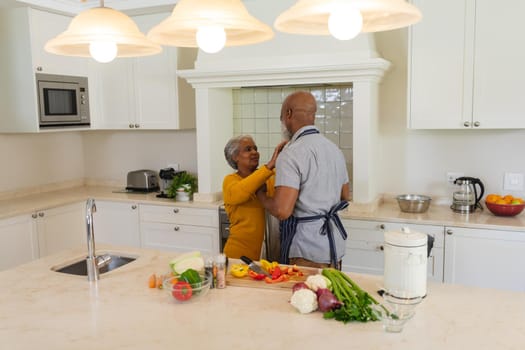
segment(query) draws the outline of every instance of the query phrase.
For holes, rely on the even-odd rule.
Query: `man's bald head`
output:
[[[312,94],[306,91],[297,91],[287,96],[283,103],[281,111],[281,118],[289,131],[293,134],[302,127],[315,124],[315,115],[317,107],[315,98]]]

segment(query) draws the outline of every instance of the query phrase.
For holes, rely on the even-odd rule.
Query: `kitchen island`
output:
[[[342,324],[333,320],[324,320],[319,312],[306,315],[300,314],[289,305],[290,293],[286,291],[229,286],[225,289],[213,289],[198,302],[189,304],[175,304],[166,291],[148,288],[147,279],[150,274],[167,272],[169,260],[176,254],[152,250],[101,246],[97,250],[98,255],[107,252],[137,256],[137,260],[103,275],[97,283],[89,283],[85,277],[52,272],[51,267],[64,264],[85,256],[85,248],[81,247],[40,259],[0,273],[0,349],[85,349],[97,347],[104,349],[279,349],[418,349],[523,349],[525,345],[525,293],[465,287],[445,284],[429,284],[427,297],[418,307],[415,315],[406,325],[402,333],[385,333],[380,322]],[[349,274],[355,281],[380,300],[375,291],[381,288],[381,278],[376,276]]]

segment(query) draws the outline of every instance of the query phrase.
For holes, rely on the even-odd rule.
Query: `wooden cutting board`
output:
[[[303,276],[295,276],[291,277],[288,281],[276,283],[268,283],[263,280],[255,280],[248,276],[245,276],[241,278],[233,276],[230,272],[230,267],[234,264],[238,264],[243,262],[237,259],[229,259],[228,265],[228,269],[226,275],[226,282],[227,286],[235,286],[255,288],[269,289],[280,290],[285,290],[290,291],[295,283],[300,282],[304,282],[308,276],[313,275],[320,273],[320,269],[316,268],[298,266],[299,270],[303,273]],[[279,266],[288,267],[289,265],[282,264]],[[260,262],[255,262],[258,264]]]

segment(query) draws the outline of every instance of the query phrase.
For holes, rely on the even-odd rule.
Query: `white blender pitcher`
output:
[[[403,227],[401,231],[389,231],[385,232],[384,237],[385,242],[384,249],[384,283],[385,293],[395,298],[402,299],[408,299],[421,298],[426,295],[427,287],[427,245],[428,237],[425,233],[411,232],[408,227]]]

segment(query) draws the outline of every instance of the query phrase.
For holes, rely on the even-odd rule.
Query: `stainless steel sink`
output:
[[[53,267],[51,270],[58,272],[70,274],[83,276],[87,276],[87,266],[86,259],[82,259],[65,266],[61,266]],[[110,262],[106,265],[99,268],[99,273],[103,274],[116,269],[133,261],[136,260],[136,257],[124,256],[108,254],[111,258]]]

